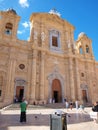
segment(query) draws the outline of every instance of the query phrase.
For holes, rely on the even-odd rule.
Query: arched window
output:
[[[86,53],[89,53],[89,47],[90,46],[86,45]]]
[[[13,32],[12,31],[13,25],[11,23],[7,23],[5,27],[5,33],[9,35]]]
[[[83,54],[83,50],[81,45],[79,48],[79,53],[82,54]]]

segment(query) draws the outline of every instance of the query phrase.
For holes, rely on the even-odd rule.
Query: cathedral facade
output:
[[[74,33],[75,27],[65,20],[61,18],[58,14],[54,12],[48,13],[33,13],[30,18],[30,24],[31,22],[30,31],[30,36],[28,41],[23,40],[19,40],[17,37],[18,25],[20,20],[20,16],[18,16],[15,10],[11,9],[5,11],[0,11],[0,107],[2,107],[13,103],[15,96],[20,102],[23,97],[27,99],[30,104],[42,104],[51,103],[53,99],[56,103],[61,102],[65,99],[73,101],[77,100],[82,103],[91,103],[94,101],[98,101],[98,62],[95,61],[92,48],[92,42],[90,38],[83,32],[79,34],[76,42],[74,39]]]

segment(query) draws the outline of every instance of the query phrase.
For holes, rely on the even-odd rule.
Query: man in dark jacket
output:
[[[98,102],[95,102],[92,108],[92,111],[97,112],[98,112]]]

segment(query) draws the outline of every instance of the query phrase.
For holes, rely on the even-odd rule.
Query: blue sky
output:
[[[55,8],[61,15],[61,19],[62,18],[66,20],[70,23],[75,26],[74,37],[75,41],[76,40],[80,32],[84,32],[92,41],[92,45],[95,58],[98,62],[98,54],[97,50],[98,46],[98,0],[0,0],[0,12],[1,10],[3,11],[8,10],[6,9],[11,8],[15,9],[18,15],[22,17],[21,18],[19,25],[18,32],[18,38],[23,40],[27,40],[30,34],[29,25],[29,21],[30,15],[34,12],[46,12],[48,13],[51,9]]]

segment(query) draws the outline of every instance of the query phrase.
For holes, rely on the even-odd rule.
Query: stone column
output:
[[[44,100],[44,72],[45,74],[44,70],[45,72],[44,67],[45,62],[44,64],[45,60],[45,53],[43,52],[41,52],[41,63],[40,70],[41,68],[40,73],[40,100]]]
[[[37,50],[33,50],[33,55],[32,68],[31,80],[31,84],[30,97],[30,102],[34,101],[35,100],[35,96],[36,82],[36,62],[37,54]]]
[[[74,83],[73,70],[72,62],[72,58],[70,56],[69,61],[69,77],[70,75],[69,80],[70,84],[69,82],[70,87],[69,85],[70,88],[71,96],[72,101],[73,100],[75,100],[75,92]]]
[[[78,59],[75,59],[75,63],[76,71],[76,81],[77,89],[76,87],[77,91],[76,90],[77,94],[78,97],[77,97],[80,102],[81,100],[81,93],[80,82],[80,78],[79,69],[78,65],[79,67],[78,63]]]

